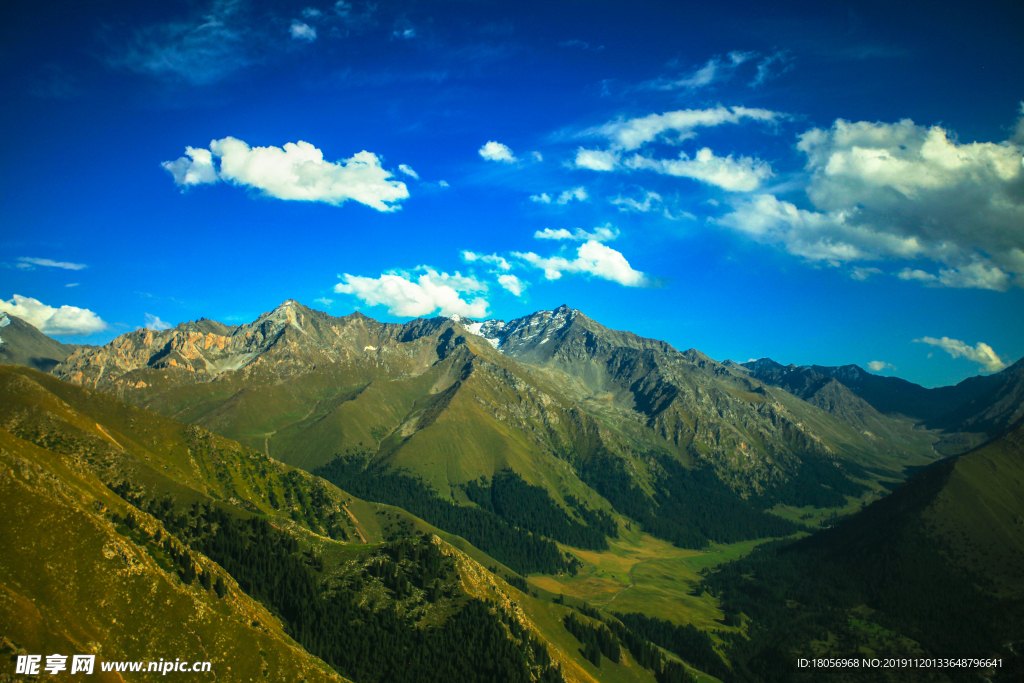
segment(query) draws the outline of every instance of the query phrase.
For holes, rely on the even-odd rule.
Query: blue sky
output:
[[[262,3],[233,0],[180,3],[91,3],[5,8],[0,209],[0,306],[65,341],[100,343],[143,325],[161,327],[200,317],[241,324],[289,298],[340,316],[357,309],[382,321],[451,313],[507,319],[566,303],[605,324],[734,361],[767,356],[784,363],[857,364],[934,387],[1000,368],[1024,356],[1024,43],[1018,39],[1024,8],[982,3],[967,10],[914,3],[685,6],[681,3],[345,2]]]

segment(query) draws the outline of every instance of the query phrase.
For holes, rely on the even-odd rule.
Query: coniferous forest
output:
[[[657,482],[653,499],[637,486],[623,469],[621,460],[601,455],[586,464],[582,472],[584,480],[607,499],[620,512],[639,522],[645,531],[680,547],[698,549],[707,547],[711,541],[726,543],[769,536],[787,536],[800,528],[794,523],[766,513],[731,490],[709,469],[688,470],[672,457],[662,456],[655,458],[664,473]]]
[[[400,507],[443,530],[460,536],[515,571],[524,575],[536,572],[552,574],[563,572],[575,573],[578,562],[572,556],[566,557],[551,540],[531,531],[532,527],[549,528],[556,524],[568,534],[574,529],[571,522],[556,521],[562,510],[552,511],[553,501],[541,509],[540,523],[521,528],[501,517],[491,508],[460,506],[440,498],[420,480],[400,474],[364,469],[362,462],[337,458],[326,465],[314,470],[315,474],[362,498]],[[507,498],[503,484],[498,498],[506,505],[514,519],[526,523],[529,516]],[[527,491],[527,495],[537,496],[521,479],[507,478],[508,486]],[[482,500],[487,500],[480,486],[473,491]],[[578,532],[580,538],[596,538],[588,531]],[[584,530],[590,528],[576,525]]]
[[[246,593],[260,601],[284,623],[286,631],[307,650],[358,683],[419,683],[442,680],[457,680],[472,683],[528,683],[536,678],[546,683],[562,683],[560,668],[551,661],[546,645],[537,640],[503,609],[477,599],[468,599],[438,627],[423,628],[390,604],[378,609],[356,589],[376,578],[394,598],[407,599],[419,592],[419,602],[435,602],[441,597],[445,580],[454,577],[454,566],[428,537],[385,544],[368,558],[361,573],[343,586],[331,586],[323,580],[323,563],[312,554],[300,551],[295,538],[273,527],[267,520],[256,516],[245,518],[235,516],[216,506],[197,503],[179,513],[168,498],[158,502],[122,487],[113,487],[125,500],[157,517],[188,548],[202,553],[225,569]],[[186,551],[177,550],[180,566],[193,567]],[[178,572],[188,584],[196,577],[194,568]],[[218,583],[217,594],[223,598],[223,585]]]

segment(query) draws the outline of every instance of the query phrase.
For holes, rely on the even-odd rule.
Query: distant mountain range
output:
[[[960,453],[1004,432],[1024,417],[1024,359],[994,374],[969,378],[953,386],[928,389],[898,378],[874,375],[855,365],[835,367],[782,365],[766,358],[742,364],[760,381],[783,388],[797,396],[834,414],[846,414],[849,421],[878,425],[878,414],[896,418],[908,418],[921,427],[937,431],[941,437],[934,447],[945,455]]]

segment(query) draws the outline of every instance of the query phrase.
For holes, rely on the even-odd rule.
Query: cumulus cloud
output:
[[[612,151],[592,150],[579,147],[574,162],[576,167],[597,171],[611,171],[615,169],[618,164],[619,158],[619,154]]]
[[[44,304],[36,299],[15,294],[10,301],[0,300],[0,310],[28,322],[45,334],[74,336],[91,334],[105,330],[109,326],[101,318],[90,310],[66,305],[56,308]]]
[[[868,363],[868,368],[873,372],[881,372],[888,369],[895,370],[895,366],[887,362],[877,360],[873,360]]]
[[[345,274],[341,277],[343,281],[334,286],[334,292],[353,295],[371,306],[381,305],[387,307],[390,314],[403,317],[416,317],[428,315],[436,311],[445,316],[458,315],[470,317],[487,317],[488,302],[479,295],[468,301],[462,295],[487,291],[486,284],[471,277],[463,276],[457,272],[453,275],[437,271],[429,267],[421,266],[415,270],[421,272],[418,277],[407,272],[395,271],[382,274],[378,279]]]
[[[563,273],[582,273],[619,283],[625,286],[638,287],[646,286],[651,283],[643,272],[633,269],[621,253],[595,240],[589,240],[577,248],[577,258],[571,260],[560,256],[545,258],[531,252],[513,252],[514,256],[543,271],[546,279],[551,280],[561,279]]]
[[[704,147],[692,159],[684,152],[680,154],[678,159],[670,160],[653,159],[636,154],[625,162],[626,167],[636,170],[650,170],[661,174],[694,179],[733,192],[747,192],[757,189],[763,181],[773,175],[770,165],[763,161],[748,157],[741,157],[734,159],[732,155],[725,157],[716,156],[709,148]]]
[[[166,161],[161,163],[162,167],[172,174],[175,184],[185,187],[195,185],[216,183],[219,178],[213,163],[213,155],[209,149],[186,146],[186,155],[174,161]]]
[[[222,180],[233,184],[256,189],[268,196],[286,200],[317,201],[339,206],[350,199],[381,211],[392,211],[400,208],[397,203],[409,197],[406,184],[392,179],[392,174],[381,166],[380,159],[373,153],[363,151],[339,162],[325,161],[321,150],[306,142],[287,143],[282,147],[251,147],[243,141],[230,137],[211,141],[209,150],[186,148],[186,156],[172,162],[163,162],[162,166],[173,175],[176,184],[185,187]],[[219,162],[219,172],[214,165],[214,156]]]
[[[315,41],[317,37],[316,29],[305,23],[294,19],[289,30],[290,34],[293,39],[311,42]]]
[[[147,312],[145,315],[145,328],[149,330],[160,331],[171,329],[173,325],[162,320],[157,316]]]
[[[1004,291],[1010,286],[1010,276],[998,268],[982,263],[976,262],[959,269],[941,269],[937,275],[918,269],[905,268],[897,273],[897,277],[903,280],[920,282],[933,287],[943,286],[957,288],[974,288]]]
[[[314,302],[322,304],[326,307],[330,307],[334,300],[326,297],[314,298]]]
[[[494,141],[487,141],[478,151],[479,155],[486,160],[508,163],[513,163],[518,161],[509,147],[501,143]]]
[[[584,187],[576,187],[562,192],[555,197],[553,197],[547,193],[536,194],[530,196],[530,200],[537,203],[547,204],[556,203],[560,205],[565,205],[574,200],[579,201],[586,201],[588,198],[588,193]]]
[[[784,119],[785,115],[770,110],[737,106],[729,108],[720,105],[714,108],[679,110],[630,119],[618,119],[584,131],[582,135],[608,138],[615,149],[634,150],[659,138],[671,143],[676,143],[694,137],[698,128],[713,127],[725,124],[738,124],[747,120],[770,123]]]
[[[521,280],[516,276],[511,274],[502,274],[497,277],[499,285],[517,297],[521,296],[526,287],[526,283]]]
[[[578,227],[573,233],[566,229],[555,229],[547,228],[534,232],[534,239],[554,240],[593,241],[601,242],[614,240],[620,235],[620,231],[609,223],[595,228],[592,232],[588,232]]]
[[[400,164],[398,167],[399,171],[406,175],[418,180],[419,176],[417,172],[409,166],[405,164]]]
[[[989,372],[997,372],[1007,366],[987,343],[980,342],[973,347],[962,341],[945,337],[940,338],[924,337],[912,341],[940,347],[955,358],[962,357],[980,364]]]
[[[509,272],[514,266],[507,259],[497,254],[479,254],[464,249],[461,254],[463,260],[468,263],[480,262],[491,265],[492,269],[488,271],[491,275],[496,275],[498,284],[502,287],[516,296],[521,296],[528,284]]]
[[[719,224],[733,229],[762,242],[781,246],[791,253],[813,261],[820,260],[836,265],[844,262],[880,258],[885,255],[897,255],[911,259],[919,252],[920,244],[916,238],[877,233],[848,221],[845,212],[825,213],[800,209],[790,202],[780,200],[769,194],[762,194],[736,201],[731,212],[714,221]]]
[[[30,269],[36,266],[47,267],[51,267],[69,270],[81,270],[88,267],[84,264],[68,262],[56,261],[50,259],[27,257],[20,257],[17,259],[19,268]]]
[[[512,266],[505,258],[497,254],[478,254],[467,250],[461,252],[462,259],[468,263],[477,262],[481,262],[491,264],[502,271],[506,271],[511,270]]]
[[[805,211],[767,195],[741,204],[722,222],[735,227],[743,220],[753,223],[762,234],[771,232],[786,249],[806,257],[842,260],[899,258],[932,261],[943,266],[937,276],[917,268],[903,271],[899,277],[940,286],[1004,290],[1024,279],[1024,141],[959,143],[951,133],[939,126],[924,127],[907,120],[889,124],[839,120],[829,129],[813,129],[801,135],[797,148],[805,154],[811,179],[806,192],[815,210]]]

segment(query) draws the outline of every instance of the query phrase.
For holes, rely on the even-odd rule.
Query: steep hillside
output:
[[[0,365],[24,365],[45,372],[47,372],[66,359],[78,346],[63,344],[42,333],[30,324],[15,316],[3,313],[0,317],[5,317],[10,321],[9,325],[0,328]]]
[[[1002,665],[957,670],[902,672],[906,681],[930,674],[962,681],[1018,680],[1024,665],[1019,653],[1024,631],[1024,423],[1002,437],[964,455],[945,460],[918,473],[891,494],[831,528],[797,542],[766,547],[707,576],[704,588],[723,597],[725,611],[744,614],[761,628],[750,643],[736,643],[731,653],[745,680],[879,680],[877,671],[811,676],[795,671],[786,652],[809,652],[848,655],[1002,658]],[[900,680],[900,672],[886,672],[892,680]]]
[[[816,407],[693,350],[681,354],[665,343],[610,330],[566,306],[509,322],[440,318],[382,325],[358,313],[337,318],[288,301],[248,325],[229,327],[202,320],[162,332],[141,330],[118,338],[105,347],[78,351],[53,372],[68,381],[107,392],[170,417],[200,425],[288,463],[329,476],[336,483],[379,501],[411,507],[437,525],[448,516],[432,499],[481,506],[471,491],[510,470],[528,486],[539,487],[558,514],[516,521],[509,509],[494,508],[504,523],[587,548],[603,548],[602,540],[586,541],[602,514],[621,513],[668,540],[691,547],[789,533],[796,527],[766,518],[761,510],[782,502],[794,506],[841,507],[869,490],[878,471],[892,476],[905,466],[929,463],[928,457],[880,436],[867,435]],[[521,571],[552,571],[561,564],[554,558],[518,566]],[[444,527],[457,534],[465,527],[461,519]],[[493,538],[487,552],[499,552]],[[614,523],[602,532],[614,535]]]
[[[241,445],[25,368],[0,368],[0,515],[0,541],[6,550],[0,558],[0,643],[8,654],[97,653],[98,662],[182,657],[212,662],[217,679],[393,681],[461,680],[653,682],[656,670],[640,666],[627,655],[600,668],[583,656],[560,621],[571,609],[546,602],[514,588],[472,558],[490,561],[460,539],[441,540],[430,526],[398,509],[363,502],[301,471],[291,469]],[[100,680],[135,680],[128,673]]]
[[[756,361],[735,365],[750,373],[757,380],[771,386],[779,387],[838,418],[869,438],[924,455],[933,454],[932,444],[939,439],[936,435],[915,427],[915,421],[899,414],[885,415],[832,375],[823,373],[809,367],[785,366],[765,358]]]
[[[761,381],[784,389],[813,403],[822,403],[814,398],[832,379],[848,391],[833,387],[831,394],[841,398],[830,411],[853,424],[874,425],[879,432],[918,441],[926,438],[919,430],[933,430],[936,438],[934,448],[945,456],[959,454],[1000,435],[1024,416],[1024,359],[992,375],[971,377],[953,386],[929,389],[898,378],[873,375],[854,365],[836,367],[816,366],[783,366],[767,358],[740,364]],[[889,421],[865,409],[865,403],[877,413],[882,413]],[[918,425],[918,433],[908,432],[907,426]]]
[[[664,342],[606,328],[580,312],[564,306],[496,326],[493,321],[481,324],[481,334],[491,333],[498,348],[510,357],[540,368],[599,420],[625,430],[623,423],[639,423],[652,446],[670,448],[680,454],[713,465],[722,478],[747,491],[770,489],[775,479],[798,470],[798,460],[808,456],[829,459],[842,458],[867,464],[897,466],[901,459],[918,465],[934,455],[916,439],[907,439],[899,430],[880,429],[877,435],[825,414],[832,411],[828,401],[808,402],[795,401],[731,363],[718,363],[695,349],[680,352]],[[856,408],[871,410],[862,403]]]

